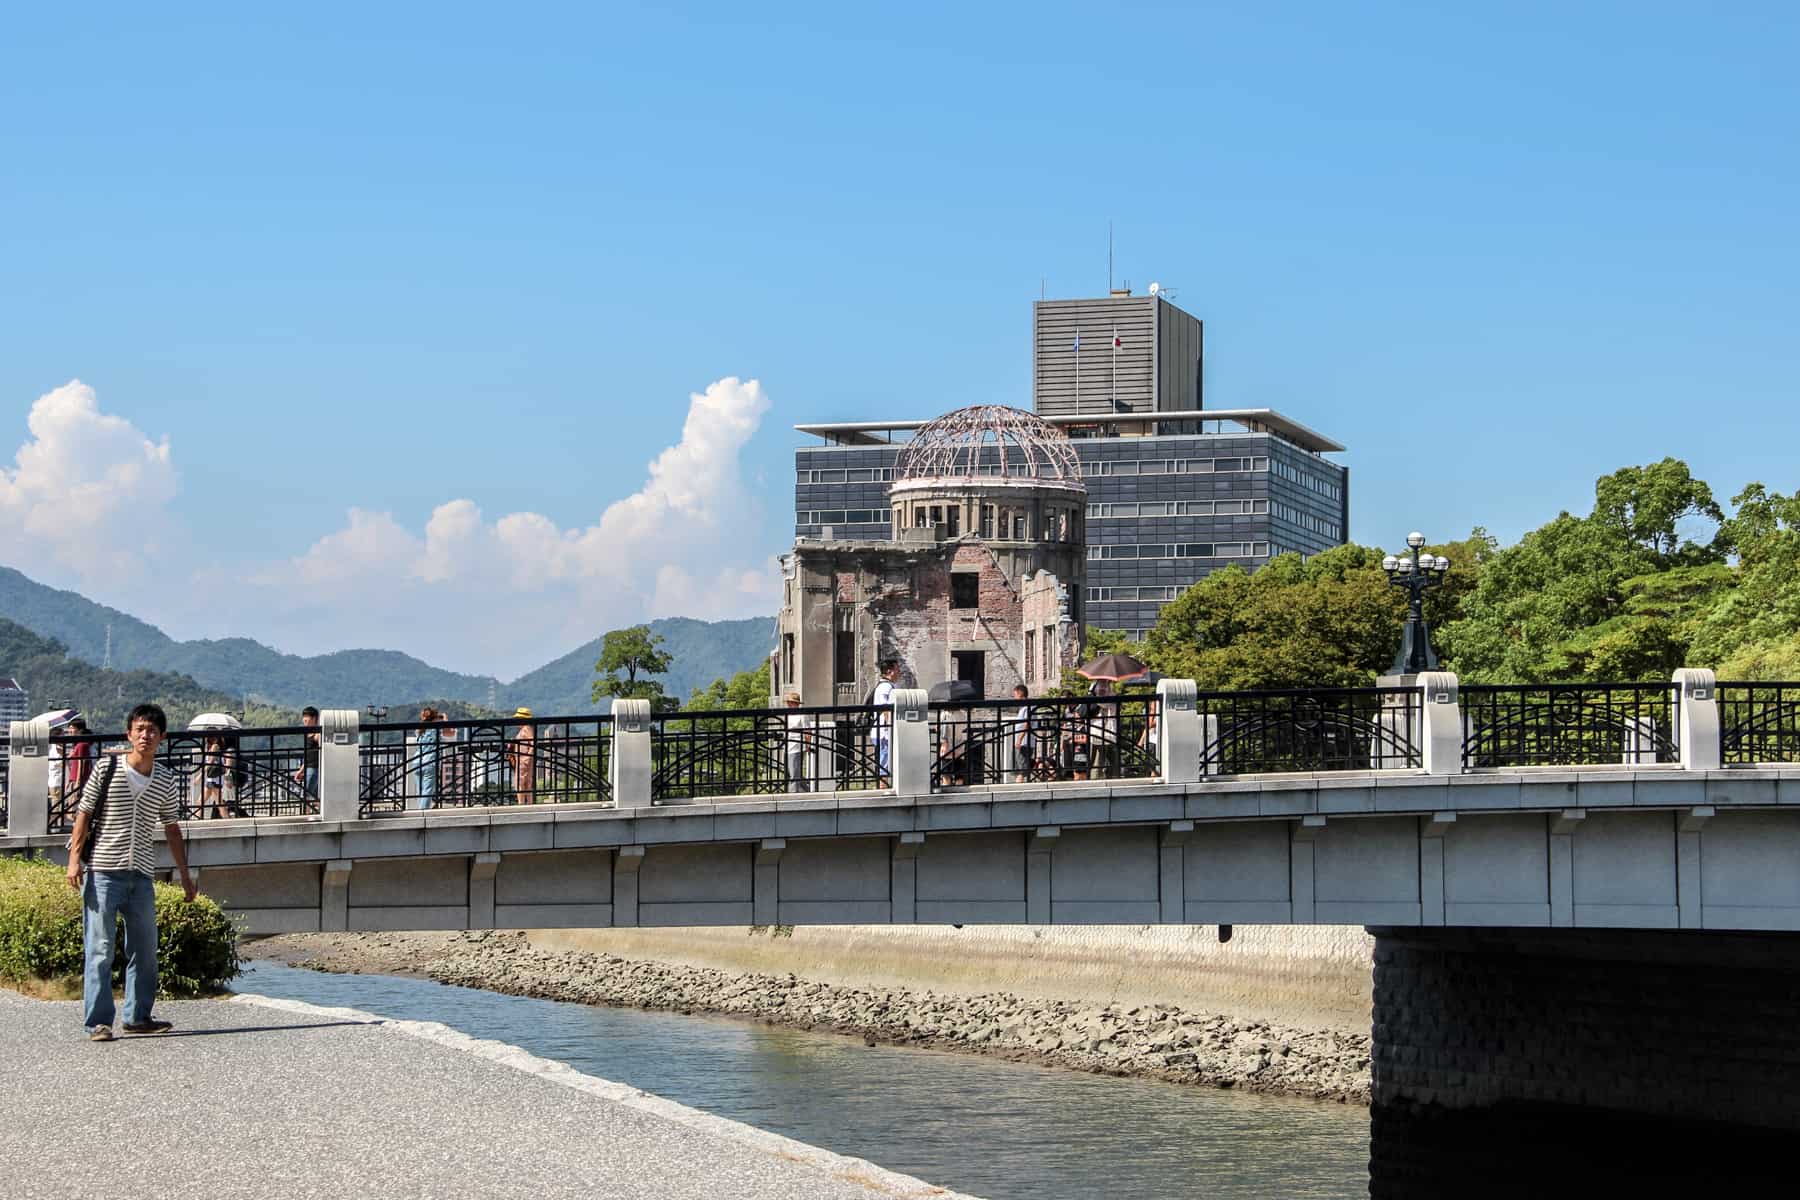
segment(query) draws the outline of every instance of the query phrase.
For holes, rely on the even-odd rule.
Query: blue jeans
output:
[[[430,810],[434,807],[438,782],[436,765],[422,766],[417,770],[417,788],[420,810]]]
[[[303,792],[307,798],[318,799],[319,768],[315,767],[305,767],[303,773]]]
[[[127,1025],[149,1021],[157,990],[157,929],[152,878],[135,871],[89,871],[83,889],[84,917],[83,929],[85,961],[83,991],[85,1027],[111,1026],[116,1012],[111,984],[117,920],[123,913],[125,928],[126,978],[124,1020]]]

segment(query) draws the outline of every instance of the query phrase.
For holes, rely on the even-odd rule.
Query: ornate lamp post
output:
[[[1439,669],[1438,660],[1430,645],[1428,628],[1422,613],[1424,595],[1428,590],[1441,584],[1450,564],[1446,558],[1419,552],[1426,539],[1422,533],[1415,531],[1407,536],[1408,556],[1387,555],[1381,562],[1391,584],[1406,589],[1409,594],[1409,610],[1401,646],[1391,671],[1394,675],[1406,675]]]

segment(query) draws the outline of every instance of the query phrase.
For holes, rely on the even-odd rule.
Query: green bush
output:
[[[37,856],[29,858],[0,857],[0,980],[18,983],[80,978],[83,970],[82,912],[79,894],[67,885],[64,867]],[[239,971],[236,928],[214,901],[202,895],[189,904],[178,886],[158,883],[155,888],[158,941],[159,994],[168,998],[219,992]],[[123,978],[124,954],[115,956],[115,983]]]

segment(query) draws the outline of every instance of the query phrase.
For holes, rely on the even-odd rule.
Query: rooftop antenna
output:
[[[112,666],[111,656],[112,636],[112,625],[109,621],[105,628],[105,642],[102,668],[110,670]]]
[[[1113,289],[1114,271],[1114,251],[1113,222],[1109,219],[1108,226],[1108,288],[1109,296]]]

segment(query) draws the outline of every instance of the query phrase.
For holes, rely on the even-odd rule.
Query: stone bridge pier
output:
[[[1642,930],[1369,927],[1375,939],[1371,1193],[1375,1197],[1620,1194],[1626,1187],[1702,1195],[1791,1193],[1800,1170],[1800,933],[1736,933]]]

